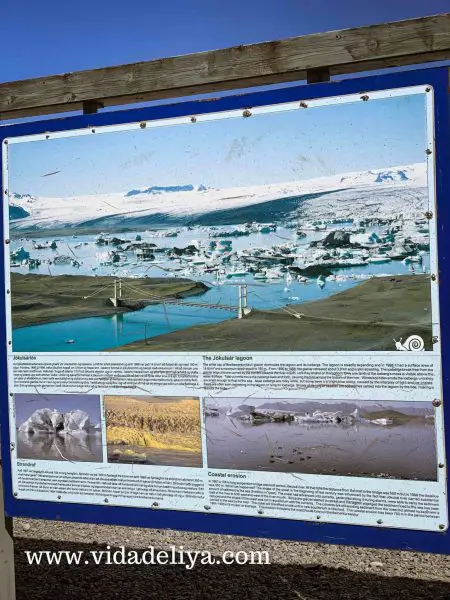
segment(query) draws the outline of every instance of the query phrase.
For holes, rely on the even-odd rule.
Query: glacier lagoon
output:
[[[120,260],[116,263],[111,261],[111,251],[117,251],[109,245],[99,245],[99,235],[52,236],[35,238],[30,235],[12,240],[12,253],[21,248],[37,261],[31,272],[29,264],[19,263],[12,268],[13,272],[42,274],[55,276],[64,274],[81,275],[111,275],[117,277],[181,277],[203,282],[211,288],[196,299],[199,303],[238,306],[238,284],[248,284],[248,303],[250,307],[262,310],[282,308],[287,305],[323,299],[357,285],[363,280],[374,276],[407,274],[412,272],[429,272],[429,254],[424,252],[420,264],[411,265],[399,260],[378,263],[372,262],[340,269],[332,269],[333,275],[323,278],[319,285],[315,277],[299,279],[290,277],[288,269],[270,269],[267,278],[261,279],[261,274],[245,272],[239,259],[245,252],[294,245],[299,256],[307,255],[312,243],[322,240],[328,233],[344,228],[343,224],[324,230],[308,230],[299,238],[293,228],[277,227],[273,230],[261,226],[255,231],[239,236],[220,235],[233,231],[242,231],[242,226],[214,227],[186,227],[152,231],[136,231],[114,234],[119,240],[132,243],[137,240],[165,251],[155,250],[153,260],[137,260],[133,251],[121,251],[125,244],[119,244]],[[92,352],[108,350],[132,342],[150,338],[197,325],[216,323],[237,317],[237,311],[189,305],[190,298],[173,305],[154,304],[135,311],[117,315],[80,318],[19,328],[13,330],[13,350],[32,352]],[[166,252],[174,247],[185,248],[194,244],[201,248],[208,248],[214,239],[219,248],[221,239],[231,241],[232,254],[238,258],[225,264],[221,258],[216,261],[218,268],[214,271],[209,270],[208,261],[185,256],[170,260]],[[381,233],[383,227],[370,227],[370,232]]]

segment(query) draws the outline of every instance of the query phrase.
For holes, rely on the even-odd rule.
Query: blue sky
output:
[[[425,137],[425,94],[411,96],[297,110],[280,113],[168,127],[22,143],[10,145],[10,177],[9,188],[12,192],[54,197],[99,193],[125,192],[131,189],[159,185],[203,184],[209,187],[227,187],[264,184],[313,178],[341,173],[410,164],[424,161]],[[56,171],[60,172],[50,176],[45,175]]]
[[[449,0],[314,0],[307,2],[300,0],[135,0],[99,0],[78,0],[75,4],[54,0],[5,0],[2,4],[1,22],[4,39],[0,64],[0,81],[9,81],[52,74],[209,50],[229,46],[284,38],[329,30],[366,25],[450,11]]]
[[[211,126],[212,134],[203,134],[207,127],[177,133],[180,143],[175,143],[174,133],[151,134],[147,131],[125,136],[108,136],[99,141],[92,138],[62,143],[32,144],[14,151],[12,188],[16,191],[50,195],[71,195],[85,193],[120,191],[135,187],[193,182],[218,187],[307,178],[341,172],[422,161],[422,131],[418,126],[423,113],[411,104],[404,110],[396,100],[391,102],[391,108],[371,102],[364,115],[356,116],[363,108],[339,108],[315,115],[289,117],[281,126],[248,118],[244,128],[243,123]],[[317,0],[307,3],[300,0],[140,0],[79,1],[70,7],[59,0],[8,0],[2,7],[2,24],[5,37],[0,64],[0,81],[8,81],[209,50],[240,44],[253,43],[343,28],[360,26],[450,11],[449,0]],[[61,169],[60,174],[44,179],[42,174]],[[199,143],[207,136],[210,144]],[[174,152],[180,159],[173,163]]]

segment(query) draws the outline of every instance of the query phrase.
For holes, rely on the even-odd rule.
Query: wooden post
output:
[[[5,517],[3,495],[3,489],[2,468],[0,463],[0,600],[16,600],[15,589],[14,562],[14,554],[12,534],[12,519]]]

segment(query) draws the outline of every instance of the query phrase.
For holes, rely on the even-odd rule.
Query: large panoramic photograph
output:
[[[158,351],[400,351],[432,349],[429,225],[425,214],[430,210],[427,183],[425,93],[290,110],[231,118],[9,144],[9,189],[11,300],[14,352]]]

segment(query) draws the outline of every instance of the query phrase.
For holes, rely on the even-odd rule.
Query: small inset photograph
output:
[[[359,401],[337,400],[312,401],[299,398],[290,400],[265,399],[251,398],[219,398],[207,400],[205,410],[208,468],[215,468],[262,471],[429,481],[437,481],[436,430],[434,420],[434,409],[431,402],[387,401]]]
[[[106,424],[108,462],[113,463],[178,466],[183,467],[202,467],[202,455],[200,413],[200,401],[198,397],[192,397],[108,395],[104,397]]]
[[[101,414],[100,399],[99,395],[73,394],[15,394],[16,425],[17,433],[17,458],[24,459],[81,462],[102,462],[103,458],[102,445]]]

